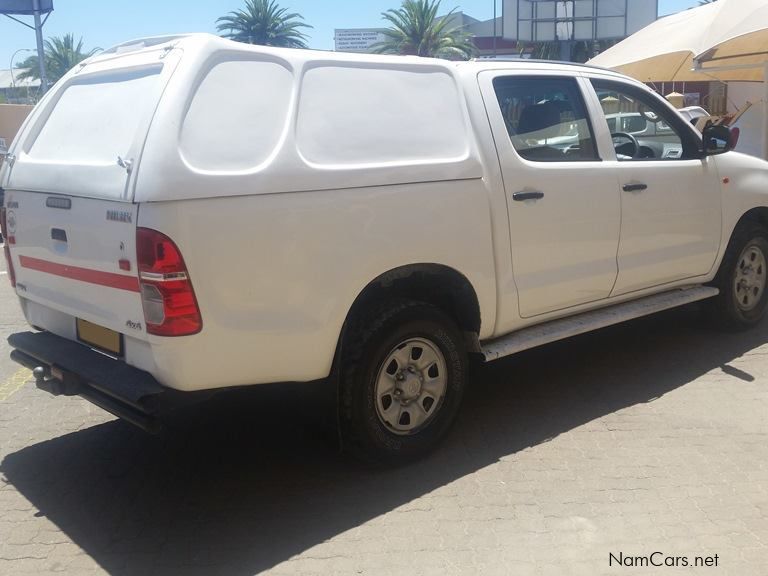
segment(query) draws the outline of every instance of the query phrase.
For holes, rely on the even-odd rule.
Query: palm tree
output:
[[[62,37],[52,37],[45,40],[44,55],[44,62],[47,79],[52,84],[56,82],[72,68],[84,60],[92,56],[101,49],[95,48],[89,51],[84,50],[82,36],[75,45],[74,34],[67,34]],[[16,79],[31,79],[36,80],[40,79],[38,55],[28,57],[17,67],[27,69],[18,75]]]
[[[476,52],[470,35],[451,24],[457,7],[439,19],[437,15],[440,5],[440,0],[403,0],[402,5],[399,9],[389,9],[381,15],[392,26],[383,33],[387,39],[373,46],[374,51],[378,53],[413,55],[428,57],[442,57],[452,59],[468,59]]]
[[[307,36],[301,32],[300,28],[312,28],[312,26],[299,21],[304,19],[299,13],[288,13],[286,8],[281,8],[275,0],[246,0],[245,9],[233,11],[217,19],[217,30],[224,33],[224,37],[237,41],[251,44],[295,48],[307,48]]]

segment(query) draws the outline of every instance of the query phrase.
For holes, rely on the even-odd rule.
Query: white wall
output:
[[[754,82],[728,82],[728,112],[734,112],[744,106],[747,101],[751,102],[755,104],[762,100],[763,96],[763,84]]]

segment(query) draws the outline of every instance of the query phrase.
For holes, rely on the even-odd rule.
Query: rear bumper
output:
[[[12,349],[11,359],[32,370],[38,387],[54,395],[80,396],[107,411],[151,433],[160,431],[158,416],[163,410],[179,403],[184,397],[191,396],[162,386],[151,374],[109,357],[80,344],[46,332],[25,332],[12,335],[7,339]]]

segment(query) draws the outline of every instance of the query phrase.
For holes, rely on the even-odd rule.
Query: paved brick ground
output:
[[[684,309],[523,354],[477,371],[458,426],[443,447],[428,460],[402,470],[370,470],[338,454],[298,390],[265,389],[218,399],[173,418],[171,430],[159,438],[148,437],[78,399],[55,399],[29,385],[8,385],[18,368],[0,357],[0,574],[217,574],[514,575],[709,574],[741,576],[768,575],[768,327],[737,336],[714,333],[701,325],[693,311]],[[718,567],[650,568],[609,565],[609,555],[642,556],[656,552],[689,558],[717,555]],[[22,325],[4,278],[0,277],[0,327],[4,335]]]

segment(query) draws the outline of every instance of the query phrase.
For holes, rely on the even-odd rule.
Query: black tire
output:
[[[758,324],[764,317],[768,308],[768,289],[764,289],[756,304],[747,310],[739,301],[739,291],[736,286],[736,280],[743,254],[752,248],[759,250],[768,262],[768,230],[756,223],[747,221],[738,225],[731,238],[717,275],[712,285],[720,289],[720,294],[708,302],[708,312],[711,319],[718,328],[730,331],[740,331],[748,329]],[[768,270],[760,270],[763,277],[768,274]]]
[[[340,392],[340,420],[344,447],[357,457],[370,463],[382,465],[396,465],[415,460],[430,451],[444,438],[457,414],[467,379],[468,363],[461,333],[452,319],[436,307],[417,301],[397,300],[379,306],[362,315],[350,325],[342,353]],[[395,431],[382,420],[377,408],[376,381],[382,370],[388,369],[383,365],[399,344],[415,338],[427,340],[435,346],[443,356],[447,381],[442,399],[419,428],[407,433]]]

